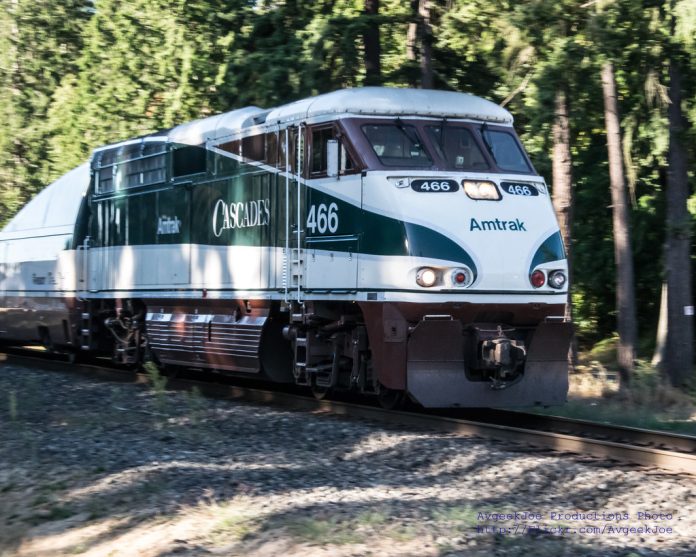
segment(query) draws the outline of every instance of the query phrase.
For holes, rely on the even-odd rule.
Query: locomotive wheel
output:
[[[395,410],[403,407],[406,399],[405,392],[401,390],[390,389],[380,385],[380,390],[378,394],[378,400],[381,407],[388,410]]]

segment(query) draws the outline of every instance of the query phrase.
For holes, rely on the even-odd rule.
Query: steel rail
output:
[[[682,446],[692,451],[696,438],[635,428],[625,428],[563,418],[558,422],[566,427],[587,427],[593,433],[607,437],[622,431],[629,431],[626,436],[635,435],[642,443],[623,442],[494,423],[445,416],[432,413],[397,411],[348,402],[318,399],[293,393],[274,391],[259,388],[174,377],[167,377],[167,388],[178,390],[191,390],[195,387],[203,396],[267,404],[286,409],[320,413],[364,419],[376,422],[420,428],[455,434],[464,437],[496,440],[531,446],[559,453],[566,453],[646,466],[672,472],[696,475],[696,454],[660,448],[674,442],[675,438],[680,438]],[[150,380],[147,374],[93,364],[69,364],[38,358],[21,359],[39,359],[44,367],[56,367],[63,371],[118,381],[146,383]],[[525,418],[539,415],[509,412]],[[652,446],[644,443],[649,439]],[[658,440],[664,434],[664,441]]]
[[[290,409],[319,411],[342,416],[356,417],[379,422],[419,427],[452,433],[465,437],[474,437],[526,444],[560,453],[571,453],[598,458],[627,462],[682,473],[696,475],[696,455],[650,447],[545,431],[417,413],[388,410],[358,404],[325,400],[319,401],[308,397],[237,387],[229,387],[230,397],[278,405]]]
[[[696,454],[696,437],[667,431],[662,431],[636,427],[619,425],[603,422],[598,422],[582,419],[510,410],[488,409],[480,411],[437,412],[441,415],[490,423],[563,434],[634,445],[649,447],[671,451]]]

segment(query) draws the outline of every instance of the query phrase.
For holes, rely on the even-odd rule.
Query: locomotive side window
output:
[[[422,143],[414,126],[402,125],[369,124],[362,127],[364,133],[383,165],[390,166],[421,167],[428,167],[432,165],[431,159]]]
[[[432,143],[438,151],[439,155],[447,161],[449,168],[471,170],[485,170],[489,167],[482,152],[469,129],[457,126],[445,125],[441,126],[430,126],[426,128]]]
[[[486,129],[485,126],[482,130],[482,136],[486,145],[497,164],[500,169],[515,172],[530,172],[531,169],[519,145],[516,141],[512,134],[501,131]]]
[[[352,172],[357,168],[346,146],[346,138],[339,135],[335,127],[314,128],[311,132],[311,151],[310,172],[313,177],[323,176],[327,174],[328,166],[327,149],[329,140],[339,140],[339,174],[344,175]]]
[[[349,173],[353,171],[357,168],[352,158],[347,150],[343,141],[341,141],[340,148],[340,173],[343,174]]]
[[[311,159],[311,174],[325,174],[327,170],[327,143],[330,139],[334,139],[334,131],[332,127],[312,130]]]

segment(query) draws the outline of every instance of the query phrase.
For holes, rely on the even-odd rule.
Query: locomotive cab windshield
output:
[[[425,169],[465,172],[491,172],[501,174],[517,173],[522,174],[536,174],[512,129],[493,128],[486,123],[481,124],[443,119],[439,121],[425,120],[403,120],[398,119],[356,122],[361,133],[357,134],[352,122],[347,120],[358,144],[366,138],[372,155],[376,156],[376,164],[368,165],[368,169]]]
[[[489,169],[489,165],[485,158],[482,150],[476,141],[474,131],[470,128],[459,125],[448,124],[443,122],[440,126],[426,126],[429,137],[439,157],[445,160],[448,168],[455,170],[484,171]]]
[[[415,167],[428,167],[432,166],[432,160],[425,148],[414,126],[396,123],[392,124],[366,124],[362,128],[380,162],[386,166],[398,166],[410,168]]]
[[[526,173],[532,173],[532,168],[517,140],[511,132],[491,129],[487,126],[481,126],[481,133],[486,146],[497,165],[502,171]]]

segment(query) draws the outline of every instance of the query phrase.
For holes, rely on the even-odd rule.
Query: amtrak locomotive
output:
[[[306,385],[317,394],[351,389],[376,395],[387,406],[407,396],[428,407],[549,405],[565,402],[567,390],[567,355],[572,326],[564,319],[567,296],[567,262],[545,182],[535,171],[512,128],[512,117],[506,110],[482,98],[454,92],[382,88],[343,89],[271,109],[248,107],[182,125],[169,130],[94,149],[90,161],[65,175],[33,199],[0,233],[0,340],[10,343],[40,343],[55,351],[111,354],[119,363],[138,364],[147,353],[158,363]]]

